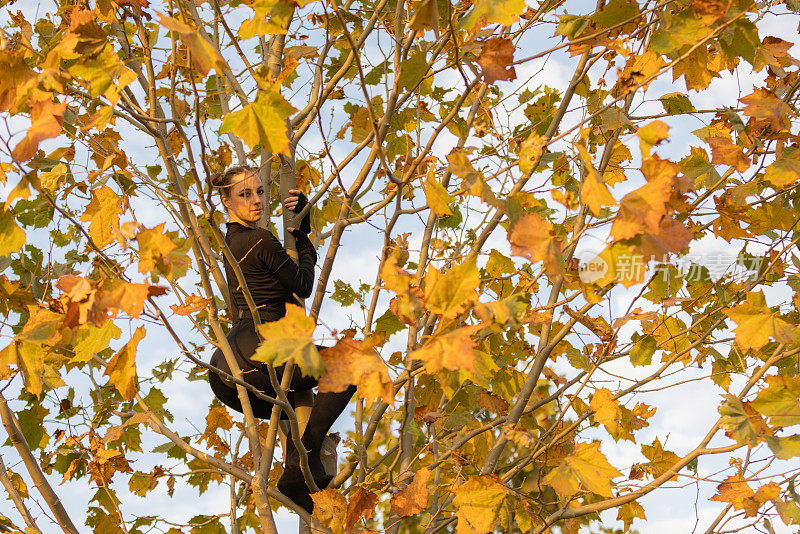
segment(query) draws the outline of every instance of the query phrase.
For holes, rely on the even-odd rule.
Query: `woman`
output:
[[[270,231],[257,226],[266,205],[264,190],[255,168],[239,165],[215,177],[212,185],[218,189],[229,218],[225,240],[241,270],[262,322],[275,321],[286,315],[286,302],[297,303],[294,294],[302,298],[310,297],[317,254],[307,235],[310,231],[309,215],[304,218],[300,229],[288,228],[296,240],[299,259],[297,264],[289,257],[281,244]],[[275,396],[265,364],[251,360],[260,342],[251,313],[235,273],[225,258],[226,277],[231,296],[234,324],[227,337],[245,381],[269,396]],[[326,474],[320,458],[322,443],[332,425],[345,408],[356,389],[352,386],[344,392],[317,394],[301,441],[308,451],[309,468],[317,486],[324,490],[333,477]],[[310,513],[313,509],[313,502],[299,466],[299,456],[292,439],[288,439],[284,459],[284,472],[277,485],[281,492]],[[241,413],[242,409],[234,384],[211,371],[209,381],[214,394],[226,405]],[[314,378],[302,376],[296,367],[287,396],[293,405],[293,391],[309,390],[318,384]],[[273,405],[248,392],[255,418],[270,418]],[[285,209],[300,212],[308,201],[300,190],[292,190],[284,202]],[[219,347],[211,357],[210,364],[227,373],[231,371]],[[276,367],[278,378],[282,377],[284,366]]]

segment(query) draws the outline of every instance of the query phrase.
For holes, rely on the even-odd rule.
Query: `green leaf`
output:
[[[424,51],[420,51],[412,54],[409,58],[401,63],[401,71],[399,81],[401,87],[405,89],[413,89],[420,82],[427,72],[428,68],[426,57]]]
[[[403,330],[406,326],[396,315],[392,313],[390,309],[387,309],[383,315],[376,320],[374,330],[385,333],[387,339],[392,335]]]
[[[682,93],[676,92],[662,95],[659,99],[667,114],[678,114],[695,112],[697,110],[686,95]]]
[[[278,91],[260,91],[255,103],[247,104],[243,109],[228,114],[223,121],[219,131],[223,133],[230,132],[242,139],[247,145],[253,148],[259,145],[266,151],[289,155],[289,141],[287,135],[286,120],[295,110]]]
[[[635,366],[648,365],[652,362],[652,357],[655,352],[657,344],[655,338],[650,335],[646,335],[637,341],[631,350],[630,355],[631,363]]]
[[[800,456],[800,435],[793,435],[786,437],[777,437],[767,436],[765,439],[770,448],[777,458],[786,460]]]
[[[44,419],[49,413],[47,409],[40,405],[36,404],[27,409],[16,412],[17,420],[18,418],[20,428],[29,446],[34,450],[46,447],[50,439],[44,424]]]
[[[726,435],[739,443],[743,443],[752,446],[756,445],[760,436],[769,431],[760,415],[747,403],[744,403],[733,395],[726,394],[723,401],[718,410],[722,417],[720,419],[720,426],[725,429]]]

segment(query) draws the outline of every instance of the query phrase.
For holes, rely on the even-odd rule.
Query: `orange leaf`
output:
[[[489,84],[499,80],[504,81],[511,81],[516,79],[516,73],[513,64],[513,55],[515,48],[511,40],[503,37],[492,37],[485,44],[478,58],[478,62],[482,69],[482,74],[486,83]]]
[[[779,131],[790,126],[789,115],[792,111],[791,107],[767,89],[758,88],[751,94],[740,99],[746,105],[742,112],[753,118],[757,124],[769,125],[773,131]]]
[[[344,496],[334,489],[326,489],[310,495],[314,503],[313,517],[317,519],[323,526],[335,531],[341,532],[343,528],[342,522],[346,516],[348,504]]]
[[[129,401],[132,400],[136,392],[135,378],[136,376],[135,357],[138,344],[145,335],[145,327],[138,327],[134,333],[130,341],[117,352],[107,364],[105,373],[109,378],[109,382],[115,386],[125,400]]]
[[[25,138],[16,145],[11,154],[13,160],[21,162],[31,159],[35,154],[41,141],[58,136],[61,131],[64,113],[66,109],[66,103],[53,102],[49,100],[43,100],[32,104],[30,108],[31,120],[31,126],[28,130]]]
[[[211,300],[195,295],[191,295],[187,297],[184,305],[179,305],[175,304],[170,306],[174,313],[185,316],[204,310],[211,302]]]
[[[319,353],[327,371],[319,380],[319,392],[337,392],[344,391],[351,384],[358,386],[358,396],[365,399],[369,403],[380,400],[388,404],[393,404],[393,385],[385,364],[372,346],[366,341],[354,340],[350,336],[338,341],[334,347],[324,349]]]
[[[427,504],[429,496],[428,483],[432,472],[424,467],[415,473],[413,481],[407,486],[391,498],[391,511],[401,517],[406,517],[418,514],[427,508]]]
[[[545,270],[549,273],[556,273],[562,270],[561,243],[555,236],[553,225],[541,216],[535,213],[526,213],[513,226],[508,237],[513,255],[527,257],[533,262],[544,261]]]
[[[368,519],[374,514],[374,509],[378,502],[378,497],[375,493],[365,491],[363,488],[359,487],[354,494],[350,497],[344,522],[345,529],[351,529],[361,518]]]
[[[711,146],[712,152],[712,163],[727,165],[733,167],[739,172],[743,172],[750,167],[750,160],[745,156],[740,147],[732,143],[728,137],[718,136],[714,136],[704,139]]]
[[[748,498],[754,496],[754,492],[738,472],[736,475],[731,475],[722,483],[717,488],[718,494],[711,498],[710,501],[725,502],[733,504],[735,510],[742,509],[744,505],[743,501]]]

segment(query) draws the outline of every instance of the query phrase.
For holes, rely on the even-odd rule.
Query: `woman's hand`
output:
[[[308,202],[305,195],[301,190],[293,189],[289,191],[289,195],[284,201],[284,205],[287,210],[297,213],[301,211],[305,206]]]

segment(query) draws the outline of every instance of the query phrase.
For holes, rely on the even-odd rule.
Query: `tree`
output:
[[[776,522],[800,524],[795,470],[785,461],[800,455],[799,233],[798,62],[789,52],[794,43],[770,34],[770,28],[798,26],[795,0],[599,0],[595,6],[552,0],[397,1],[221,0],[61,0],[24,14],[9,0],[0,45],[0,105],[6,125],[0,176],[6,187],[0,217],[0,254],[4,347],[0,353],[0,414],[8,436],[0,476],[18,515],[0,519],[8,528],[36,531],[52,521],[67,533],[83,530],[59,500],[70,487],[92,487],[85,523],[96,533],[276,531],[273,511],[282,506],[332,532],[528,532],[629,531],[648,514],[640,499],[693,482],[720,507],[707,532]],[[299,423],[280,387],[271,421],[236,416],[208,396],[191,421],[197,432],[177,431],[163,387],[174,381],[205,381],[207,348],[217,345],[230,357],[221,214],[208,178],[235,162],[257,164],[273,199],[265,223],[273,228],[281,197],[294,185],[308,192],[321,263],[313,301],[262,329],[266,339],[258,354],[265,362],[297,364],[329,390],[359,385],[353,428],[345,437],[344,459],[332,486],[316,494],[312,519],[273,487],[282,467],[274,459],[280,407]],[[230,486],[230,503],[176,522],[162,517],[129,515],[119,492],[144,496],[182,486]],[[667,442],[693,415],[649,425],[686,392],[712,398],[719,415],[689,443]],[[379,241],[363,284],[353,284],[352,265],[340,265],[341,251]],[[333,347],[317,353],[312,342],[315,327],[336,337]],[[148,370],[141,364],[166,337],[173,348]],[[549,75],[553,64],[572,69],[563,85]],[[740,93],[728,99],[719,82],[739,79]],[[232,377],[246,399],[246,386],[234,364]],[[137,467],[156,457],[152,471]]]

